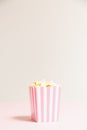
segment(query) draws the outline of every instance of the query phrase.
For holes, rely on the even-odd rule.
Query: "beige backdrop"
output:
[[[86,0],[0,0],[0,101],[22,101],[28,100],[28,85],[34,80],[46,79],[55,81],[62,84],[63,88],[63,100],[87,100],[87,4]]]

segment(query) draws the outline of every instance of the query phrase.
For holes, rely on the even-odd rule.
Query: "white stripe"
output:
[[[54,113],[54,121],[57,121],[57,116],[58,110],[58,106],[59,98],[58,100],[59,94],[59,87],[56,87],[55,96],[55,100]]]
[[[47,120],[47,90],[44,86],[44,94],[43,92],[44,96],[43,94],[44,98],[44,122],[48,121]]]
[[[53,103],[53,87],[51,87],[50,90],[50,100],[49,98],[50,102],[49,110],[50,108],[49,113],[49,122],[53,121],[52,120],[52,115],[53,105],[52,107]]]
[[[40,94],[41,92],[39,87],[37,87],[36,90],[37,102],[37,112],[38,122],[42,121],[41,120],[41,99]]]

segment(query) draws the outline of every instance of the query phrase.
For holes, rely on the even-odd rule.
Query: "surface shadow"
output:
[[[32,116],[16,116],[12,117],[13,120],[17,120],[27,122],[36,122],[30,117]]]

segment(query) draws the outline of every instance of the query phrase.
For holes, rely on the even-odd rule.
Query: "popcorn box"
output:
[[[59,113],[60,105],[60,101],[61,87],[58,87],[55,86],[51,87],[29,87],[30,95],[31,111],[32,109],[31,113],[31,117],[34,121],[39,122],[54,122],[59,120]]]

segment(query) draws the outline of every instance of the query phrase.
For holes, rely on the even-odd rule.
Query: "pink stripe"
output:
[[[30,90],[31,88],[30,94],[31,92],[31,105],[32,111],[31,109],[32,112],[32,116],[31,114],[32,117],[30,118],[34,119],[34,105],[33,92],[33,88],[31,86]]]
[[[58,102],[58,108],[57,119],[59,122],[59,116],[60,108],[60,104],[61,92],[61,87],[59,87],[59,91],[58,95],[59,93]]]
[[[34,88],[34,93],[35,91],[34,95],[35,93],[35,119],[37,122],[38,118],[37,107],[37,95],[38,97],[36,90],[36,88]]]
[[[47,122],[49,122],[49,110],[50,108],[49,109],[50,104],[49,100],[50,102],[50,87],[48,87],[47,90]]]
[[[56,120],[55,119],[54,110],[55,112],[55,99],[56,87],[53,87],[53,101],[52,108],[53,106],[52,111],[52,121]]]
[[[42,116],[41,120],[43,123],[44,119],[44,87],[42,87],[41,90],[41,118]]]
[[[33,88],[33,103],[34,115],[34,121],[36,119],[36,115],[35,104],[35,91],[33,86],[32,90]]]
[[[31,110],[31,116],[32,120],[34,115],[33,114],[34,111],[33,110],[33,105],[32,92],[32,88],[30,87],[29,86],[30,98]]]

